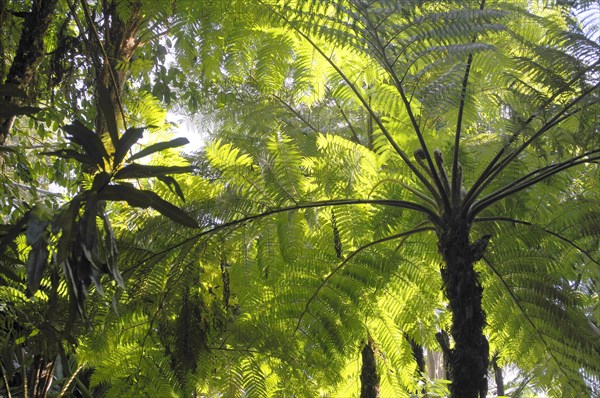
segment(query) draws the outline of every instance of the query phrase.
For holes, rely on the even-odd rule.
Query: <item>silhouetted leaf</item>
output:
[[[181,137],[169,141],[161,142],[151,145],[138,152],[130,157],[127,161],[128,162],[132,161],[169,148],[173,148],[185,145],[190,142],[185,138]]]
[[[32,215],[29,219],[25,233],[27,245],[33,245],[39,241],[45,235],[47,226],[49,225],[49,221],[43,220],[36,217]]]
[[[94,265],[99,266],[98,262],[97,247],[97,234],[96,217],[98,206],[98,195],[90,195],[85,204],[85,211],[79,223],[79,229],[81,237],[82,238],[80,243],[86,258]]]
[[[92,185],[91,191],[94,192],[98,192],[103,189],[106,185],[108,185],[111,179],[111,175],[109,173],[102,171],[104,172],[97,173],[94,178]]]
[[[46,268],[49,253],[45,239],[41,239],[33,244],[29,253],[27,266],[28,284],[31,293],[35,293],[39,288],[45,266]]]
[[[49,252],[48,253],[47,243],[45,238],[46,234],[46,229],[49,224],[49,221],[34,216],[36,212],[34,208],[29,219],[25,233],[26,239],[26,243],[31,246],[31,250],[29,253],[27,267],[28,283],[31,293],[35,293],[39,288],[40,283],[44,270],[46,266]]]
[[[180,199],[184,202],[185,202],[185,198],[182,190],[178,183],[173,177],[169,176],[157,176],[158,179],[162,182],[166,184],[172,192],[176,193]]]
[[[115,147],[114,164],[115,168],[124,158],[126,154],[131,148],[142,136],[145,128],[128,128],[119,140],[117,145]]]
[[[103,223],[105,234],[104,242],[105,246],[105,251],[106,265],[109,271],[113,278],[121,288],[126,288],[122,277],[119,271],[117,261],[118,251],[115,238],[114,233],[109,220],[105,213],[101,213],[100,216],[103,221]]]
[[[126,201],[130,206],[144,208],[151,207],[165,216],[183,225],[193,228],[198,228],[198,224],[181,209],[162,199],[155,192],[144,190],[139,190],[128,184],[120,184],[118,185],[110,185],[103,189],[98,196],[99,200],[120,201]]]
[[[99,168],[104,169],[104,159],[110,159],[103,144],[99,136],[85,126],[80,121],[75,121],[73,124],[65,126],[64,129],[71,137],[71,141],[72,141],[80,145],[91,159]]]
[[[175,174],[188,173],[193,171],[193,167],[189,166],[155,166],[134,164],[130,164],[119,170],[115,175],[115,179],[143,178],[147,178],[170,174]]]
[[[118,130],[115,111],[113,102],[109,90],[102,84],[98,84],[98,94],[99,104],[106,123],[107,129],[112,142],[115,147],[117,146],[119,140],[118,135]]]
[[[0,152],[7,152],[16,153],[17,151],[13,148],[0,145]]]
[[[61,264],[71,255],[72,245],[76,235],[77,217],[79,212],[80,202],[80,197],[76,196],[69,204],[67,208],[59,214],[53,226],[57,233],[59,228],[61,231],[61,235],[58,240],[57,249],[57,262]]]
[[[81,163],[86,164],[92,166],[98,165],[92,161],[88,155],[82,154],[74,150],[70,149],[61,149],[61,150],[46,152],[41,153],[45,155],[55,156],[66,159],[73,159]]]

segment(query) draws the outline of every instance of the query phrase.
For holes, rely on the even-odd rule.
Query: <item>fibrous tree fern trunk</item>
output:
[[[450,353],[450,371],[453,381],[450,387],[452,397],[471,398],[485,398],[487,391],[488,343],[483,331],[485,324],[485,315],[482,308],[482,296],[483,290],[474,267],[475,262],[479,260],[487,243],[487,237],[481,239],[473,244],[469,243],[469,224],[465,219],[447,217],[442,228],[438,232],[439,241],[438,246],[444,262],[442,270],[442,276],[446,293],[452,313],[452,326],[451,333],[455,344]]]
[[[380,390],[380,380],[377,371],[374,347],[374,342],[369,338],[362,350],[362,366],[360,378],[361,380],[361,398],[378,398]]]

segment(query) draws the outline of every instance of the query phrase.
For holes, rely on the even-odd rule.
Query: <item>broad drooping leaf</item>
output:
[[[144,208],[151,207],[155,210],[174,221],[191,228],[199,228],[196,221],[179,208],[162,199],[154,192],[147,190],[140,190],[135,188],[129,184],[118,184],[116,185],[110,185],[104,188],[98,195],[99,200],[118,201],[126,201],[130,206]]]

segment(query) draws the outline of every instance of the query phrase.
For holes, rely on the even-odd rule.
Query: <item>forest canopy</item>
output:
[[[0,397],[496,397],[592,397],[600,395],[600,7],[598,0],[319,0],[0,0]]]

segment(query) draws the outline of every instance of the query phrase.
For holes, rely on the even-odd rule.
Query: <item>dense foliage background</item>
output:
[[[598,164],[600,160],[600,5],[597,1],[255,0],[244,1],[62,0],[0,0],[0,318],[1,396],[371,397],[591,397],[600,395],[600,193]],[[189,144],[177,122],[188,125]]]

